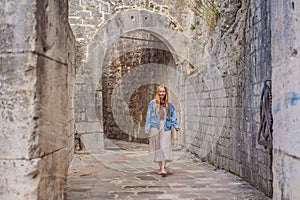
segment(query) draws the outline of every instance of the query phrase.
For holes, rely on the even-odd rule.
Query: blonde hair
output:
[[[162,85],[159,85],[156,90],[156,97],[155,99],[154,112],[156,116],[157,107],[160,107],[160,102],[161,104],[159,94],[160,88],[162,88],[163,87],[165,91],[166,95],[165,93],[165,103],[167,115],[168,120],[170,118],[169,109],[168,96],[168,92],[166,86]]]

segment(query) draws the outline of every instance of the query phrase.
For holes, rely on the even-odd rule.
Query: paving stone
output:
[[[151,194],[149,195],[158,194],[164,194],[164,192],[162,191],[144,191],[136,193],[139,195],[144,194]]]
[[[101,199],[105,200],[112,199],[124,199],[128,200],[137,199],[152,199],[181,200],[185,199],[194,200],[242,200],[246,199],[265,200],[271,199],[238,177],[225,171],[217,169],[209,164],[200,162],[195,162],[185,153],[175,154],[175,158],[172,163],[168,163],[167,168],[168,173],[167,178],[157,174],[158,169],[158,165],[149,161],[148,154],[148,144],[132,143],[111,140],[110,142],[114,144],[122,144],[122,148],[113,151],[107,150],[100,154],[76,154],[69,170],[67,182],[66,195],[68,200],[91,199]],[[120,159],[127,162],[115,164]],[[126,148],[127,144],[131,148]]]
[[[150,176],[138,176],[136,177],[142,180],[158,180],[154,177]]]

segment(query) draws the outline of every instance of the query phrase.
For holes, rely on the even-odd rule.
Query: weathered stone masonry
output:
[[[207,160],[217,166],[228,170],[239,175],[263,191],[270,196],[272,195],[272,174],[270,149],[265,149],[261,146],[257,144],[257,133],[259,129],[260,118],[259,114],[260,102],[260,96],[264,80],[271,79],[270,28],[270,6],[268,1],[222,1],[220,13],[220,29],[216,31],[212,38],[214,38],[214,42],[208,54],[216,56],[210,56],[210,65],[216,65],[220,72],[223,84],[215,88],[211,87],[208,80],[208,75],[201,75],[193,77],[195,84],[193,88],[199,87],[199,94],[193,101],[198,102],[186,110],[192,111],[199,107],[198,112],[194,110],[194,116],[190,116],[188,121],[197,122],[197,118],[200,118],[199,125],[190,127],[195,127],[190,150],[196,154],[203,153],[203,148],[206,148],[205,153],[208,153]],[[222,88],[225,88],[225,95],[222,94]],[[218,129],[214,127],[223,126]]]
[[[95,120],[84,105],[87,99],[82,99],[82,90],[90,90],[86,80],[90,78],[93,64],[97,61],[89,61],[90,51],[96,49],[97,43],[95,35],[101,33],[101,27],[109,27],[98,42],[104,46],[110,43],[116,33],[122,33],[123,29],[134,31],[148,26],[146,10],[166,17],[172,21],[167,23],[169,29],[185,36],[187,42],[176,43],[180,40],[162,41],[174,48],[181,48],[187,53],[183,55],[177,51],[171,50],[181,75],[180,85],[184,86],[177,98],[183,106],[180,110],[184,135],[181,140],[190,151],[221,167],[240,175],[269,195],[272,194],[271,156],[269,151],[258,145],[256,141],[259,124],[259,100],[263,80],[271,78],[270,35],[270,6],[267,2],[234,0],[236,1],[221,1],[215,5],[220,5],[220,17],[215,21],[216,25],[212,30],[187,6],[180,1],[172,2],[172,7],[170,1],[158,2],[146,2],[142,1],[130,2],[126,1],[113,3],[104,1],[71,1],[70,22],[77,38],[78,44],[77,59],[76,108],[76,124],[80,127],[78,133],[82,135],[97,132],[103,132],[102,128],[88,130],[82,129],[82,125],[93,124],[87,127],[98,127],[94,124],[104,125],[105,134],[118,138],[124,138],[113,120],[112,115],[107,115],[107,99],[103,101],[104,113],[97,114],[97,116],[105,115],[110,121],[102,122],[101,117]],[[118,72],[112,76],[112,68],[98,58],[98,61],[103,62],[107,71],[103,71],[103,80],[108,80],[107,77],[121,78]],[[108,97],[100,81],[96,90],[100,92],[97,98]],[[129,67],[133,61],[125,60],[120,64]],[[143,13],[138,18],[134,15],[129,16],[131,11]],[[130,21],[138,20],[139,26],[133,26]],[[193,31],[189,28],[192,23],[198,27]],[[150,21],[155,30],[157,23]],[[126,20],[125,10],[129,14]],[[121,54],[115,51],[116,56]]]
[[[188,38],[185,46],[175,40],[163,41],[174,48],[183,48],[186,56],[172,50],[173,56],[177,54],[181,59],[175,56],[175,62],[181,74],[181,83],[184,87],[177,98],[183,106],[181,111],[184,134],[182,141],[189,150],[212,163],[240,175],[269,195],[272,194],[271,156],[269,151],[258,145],[256,141],[259,124],[259,116],[260,96],[263,80],[271,78],[270,33],[270,5],[263,1],[223,1],[215,4],[220,6],[220,17],[215,21],[216,25],[212,31],[188,6],[177,0],[173,6],[169,1],[159,2],[146,2],[142,1],[113,3],[102,1],[71,1],[70,22],[77,38],[78,43],[77,60],[78,65],[76,87],[76,107],[81,108],[75,110],[77,123],[80,128],[79,134],[102,132],[102,128],[89,131],[82,129],[82,125],[97,123],[102,127],[101,117],[95,120],[83,105],[84,100],[80,97],[83,90],[87,90],[86,81],[91,74],[90,65],[94,65],[96,61],[90,61],[91,41],[96,47],[95,36],[101,28],[106,26],[111,28],[103,32],[102,40],[112,40],[114,34],[119,32],[117,28],[121,30],[126,29],[133,31],[148,24],[142,21],[141,17],[145,16],[144,20],[148,20],[145,14],[136,19],[133,14],[127,23],[121,16],[125,16],[125,11],[136,10],[141,12],[145,9],[173,20],[168,27]],[[104,127],[105,134],[117,134],[111,137],[123,138],[112,120]],[[104,80],[108,77],[120,77],[118,74],[112,75],[110,70],[104,73]],[[130,20],[139,20],[140,25],[135,27],[130,24]],[[100,81],[98,87],[101,94],[97,97],[102,99],[103,86]],[[129,66],[132,61],[125,61],[120,65]],[[198,27],[193,31],[189,28],[192,23]],[[110,43],[99,40],[98,43],[106,45]],[[93,124],[88,127],[98,127]],[[107,37],[108,32],[112,37]],[[102,116],[102,112],[96,116]]]
[[[240,126],[239,145],[240,143],[240,162],[242,163],[241,176],[253,184],[257,184],[259,188],[272,197],[272,149],[257,144],[258,132],[260,125],[260,102],[263,85],[265,80],[271,80],[272,71],[271,60],[271,22],[270,9],[271,11],[270,1],[254,1],[249,4],[247,12],[247,16],[245,36],[244,62],[244,66],[241,66],[244,71],[242,81],[243,85],[242,98],[242,112]]]
[[[299,129],[299,50],[299,5],[296,1],[230,0],[215,2],[220,8],[220,15],[214,19],[216,27],[210,27],[197,15],[192,11],[191,6],[187,1],[104,1],[70,0],[70,21],[75,37],[68,24],[68,1],[36,0],[6,1],[0,3],[0,114],[0,140],[4,141],[0,148],[0,199],[63,199],[63,190],[68,166],[72,158],[75,131],[87,149],[99,151],[103,148],[103,124],[107,113],[103,113],[104,103],[107,90],[114,79],[109,80],[109,76],[121,79],[124,84],[117,91],[117,95],[112,97],[114,105],[129,105],[127,110],[117,109],[113,119],[120,128],[125,124],[130,124],[125,132],[134,137],[141,138],[145,107],[135,104],[137,99],[144,101],[151,99],[157,82],[162,82],[168,85],[177,108],[181,124],[180,144],[200,158],[243,177],[264,192],[275,199],[299,199]],[[265,79],[272,79],[274,124],[273,152],[257,144],[257,134],[259,127],[259,107],[261,90]],[[147,42],[129,42],[121,36],[139,37],[159,41],[162,45],[156,46]],[[121,132],[114,133],[117,127],[112,123],[107,126],[113,137],[124,138]],[[155,55],[165,50],[167,57]],[[137,66],[147,63],[141,72]],[[190,29],[191,23],[196,25],[195,31]],[[130,86],[140,86],[129,92]],[[125,112],[130,117],[122,118]],[[125,99],[117,98],[120,93]],[[76,53],[74,50],[76,37]],[[122,58],[121,66],[118,59]]]
[[[299,190],[300,186],[300,150],[299,152],[300,136],[299,132],[300,128],[299,114],[300,112],[300,84],[299,80],[300,74],[300,65],[299,48],[300,44],[299,27],[300,5],[299,1],[287,0],[289,1],[281,1],[277,0],[271,3],[271,19],[272,23],[271,27],[272,39],[272,69],[273,67],[272,78],[273,108],[274,122],[273,157],[273,174],[274,178],[273,185],[273,199],[300,199],[300,194]]]
[[[191,151],[198,154],[205,145],[209,152],[206,159],[217,166],[228,170],[239,175],[254,185],[258,187],[268,195],[272,197],[272,169],[271,150],[263,147],[257,144],[257,138],[260,122],[260,97],[263,85],[263,80],[271,80],[271,61],[270,48],[271,44],[270,27],[270,6],[268,2],[252,1],[225,1],[221,10],[220,27],[221,34],[213,36],[216,41],[213,46],[210,55],[217,55],[211,58],[213,62],[217,65],[222,77],[226,95],[222,96],[222,90],[215,88],[215,90],[208,89],[210,83],[201,76],[197,77],[200,81],[200,88],[197,107],[200,107],[200,113],[195,112],[195,118],[200,117],[200,123],[196,130],[200,127],[190,147]],[[212,128],[221,125],[221,130]],[[189,109],[195,110],[195,105]],[[221,19],[226,16],[226,20]],[[231,23],[226,25],[226,21]],[[207,122],[206,118],[211,119]],[[219,92],[219,96],[215,95]]]
[[[1,92],[0,121],[0,139],[1,143],[0,152],[0,199],[63,199],[63,193],[67,170],[73,156],[74,130],[73,103],[74,77],[75,73],[74,66],[74,44],[75,39],[68,23],[68,1],[42,1],[1,1],[0,6],[0,88]]]

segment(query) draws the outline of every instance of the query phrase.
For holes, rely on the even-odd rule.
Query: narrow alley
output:
[[[300,1],[289,0],[102,0],[5,0],[0,2],[0,200],[106,200],[113,199],[130,200],[134,199],[197,200],[300,200],[300,37]]]
[[[106,149],[104,153],[84,153],[75,155],[69,170],[66,194],[67,200],[92,199],[129,199],[164,199],[175,200],[180,199],[203,200],[251,200],[263,200],[270,199],[261,192],[259,192],[242,179],[224,170],[218,169],[205,162],[198,161],[189,154],[175,149],[173,151],[174,161],[167,166],[168,173],[167,177],[163,177],[157,174],[157,166],[148,159],[148,145],[146,144],[127,142],[116,140],[105,140]]]

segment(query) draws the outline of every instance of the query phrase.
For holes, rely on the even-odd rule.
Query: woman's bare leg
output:
[[[161,162],[160,171],[162,173],[166,173],[165,166],[166,168],[166,162],[164,161]]]
[[[159,170],[158,174],[166,174],[166,169],[165,171],[166,163],[165,161],[160,161],[158,162],[159,166]]]
[[[158,163],[159,167],[159,171],[158,174],[162,173],[161,172],[161,169],[162,163],[160,160]]]

